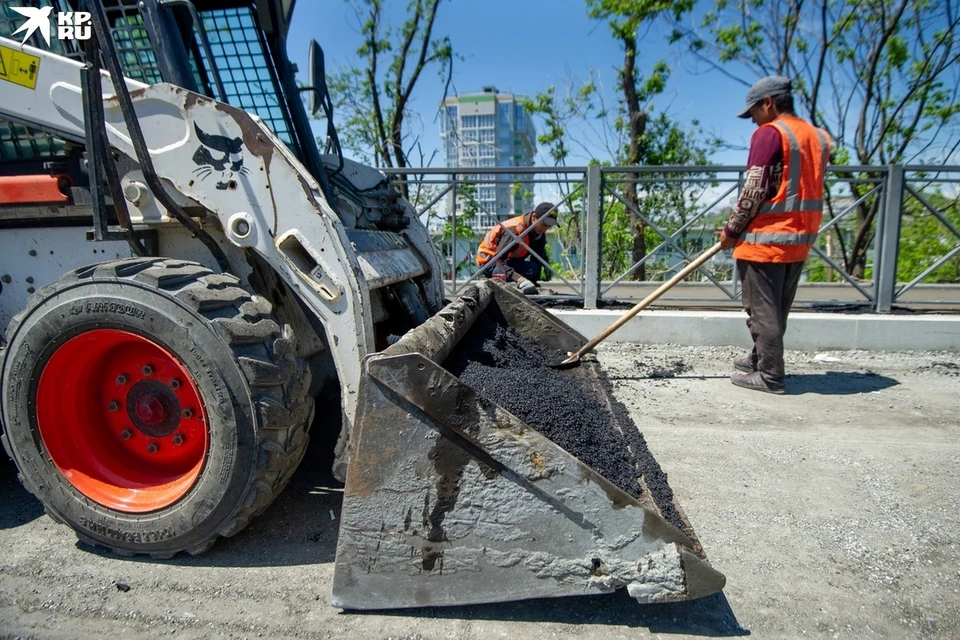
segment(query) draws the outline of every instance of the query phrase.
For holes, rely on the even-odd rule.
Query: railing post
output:
[[[601,169],[600,165],[592,165],[587,168],[586,178],[587,182],[587,193],[584,226],[582,233],[583,250],[582,255],[584,268],[583,273],[583,309],[596,309],[599,295],[600,264],[599,257],[600,236],[601,230],[600,219]]]
[[[451,205],[451,276],[450,295],[455,296],[458,290],[457,281],[457,240],[456,236],[457,216],[457,174],[452,174],[453,186],[452,190]]]
[[[881,313],[890,313],[895,294],[898,251],[902,218],[902,208],[904,192],[904,165],[888,165],[888,169],[884,205],[877,223],[877,235],[875,267],[874,272],[876,312]]]

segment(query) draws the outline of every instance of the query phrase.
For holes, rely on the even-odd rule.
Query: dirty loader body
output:
[[[648,492],[630,496],[514,415],[459,381],[443,363],[484,313],[528,338],[565,352],[578,349],[586,340],[513,290],[487,281],[443,307],[439,259],[416,212],[380,172],[336,156],[320,156],[301,134],[296,153],[276,133],[278,125],[227,103],[216,69],[209,69],[206,93],[165,82],[126,80],[118,92],[103,73],[102,108],[81,62],[0,37],[0,46],[40,63],[34,84],[3,83],[0,116],[69,141],[68,150],[97,144],[96,122],[107,148],[86,150],[85,161],[112,168],[110,149],[127,159],[106,176],[117,211],[107,228],[98,184],[89,185],[94,200],[84,208],[77,191],[56,206],[0,206],[0,269],[35,286],[0,289],[0,317],[11,322],[3,335],[0,370],[3,441],[26,485],[57,519],[74,528],[82,540],[128,554],[202,553],[221,536],[235,535],[279,494],[305,453],[318,377],[339,385],[343,418],[334,471],[346,478],[334,584],[335,604],[353,609],[446,605],[602,592],[624,587],[642,603],[704,596],[723,588],[723,576],[708,566],[687,522],[669,524]],[[212,2],[215,12],[228,5],[249,9],[250,24],[283,33],[292,3]],[[150,35],[188,3],[140,2],[112,25],[130,24],[130,12],[141,11]],[[305,116],[285,59],[276,86],[301,133]],[[20,253],[30,241],[57,259],[25,268]],[[39,162],[3,165],[4,174],[38,173]],[[388,348],[386,332],[404,336]],[[89,246],[111,258],[90,259]]]

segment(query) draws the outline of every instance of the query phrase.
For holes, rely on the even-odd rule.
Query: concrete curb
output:
[[[905,316],[870,314],[844,315],[796,311],[790,315],[785,341],[787,349],[806,350],[863,350],[874,351],[907,350],[960,351],[960,316],[921,315]],[[609,337],[608,342],[669,343],[682,345],[727,346],[748,347],[752,345],[745,323],[745,312],[703,311],[648,311],[644,310]],[[560,310],[550,309],[551,313],[588,338],[598,334],[625,312],[616,310]]]

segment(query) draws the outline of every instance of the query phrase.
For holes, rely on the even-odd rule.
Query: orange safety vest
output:
[[[526,242],[532,232],[519,241],[519,238],[529,226],[526,221],[528,214],[523,214],[494,225],[486,234],[479,246],[476,258],[477,266],[483,266],[493,258],[506,245],[501,246],[504,232],[512,243],[516,243],[507,252],[500,256],[501,260],[512,259],[524,259],[530,253]]]
[[[734,258],[756,262],[788,263],[805,261],[816,240],[822,219],[824,175],[830,152],[829,136],[824,131],[795,116],[781,115],[771,123],[763,125],[775,127],[781,135],[783,155],[783,171],[779,189],[773,197],[765,201],[740,237],[733,254]]]

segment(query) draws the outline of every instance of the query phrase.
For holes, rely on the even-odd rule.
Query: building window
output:
[[[457,106],[448,106],[445,111],[445,116],[441,120],[441,134],[445,134],[451,131],[456,131],[457,127]]]
[[[502,126],[510,127],[512,122],[513,103],[498,103],[499,124]]]

